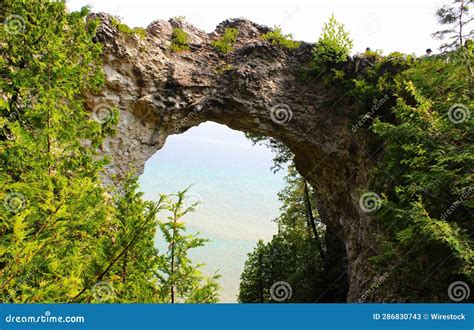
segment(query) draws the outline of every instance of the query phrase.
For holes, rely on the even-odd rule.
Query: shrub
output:
[[[228,64],[224,64],[226,65],[221,66],[216,69],[216,73],[219,74],[223,74],[227,72],[231,71],[235,69],[232,65]]]
[[[293,38],[292,34],[286,34],[286,35],[282,33],[281,27],[275,27],[274,30],[273,30],[262,35],[261,38],[270,42],[271,44],[279,46],[283,48],[290,49],[294,49],[299,47],[300,43],[296,41],[293,40]]]
[[[236,40],[239,33],[238,29],[234,28],[226,28],[224,32],[224,35],[219,39],[212,42],[211,45],[219,52],[226,54],[233,50],[233,47],[232,47]]]
[[[188,41],[188,34],[183,30],[179,28],[173,28],[170,49],[173,52],[178,52],[180,51],[189,50]]]
[[[318,66],[322,64],[337,64],[346,61],[352,49],[353,43],[349,36],[349,33],[344,29],[344,25],[338,22],[333,15],[329,18],[329,22],[325,24],[321,35],[313,50],[313,56],[315,63]]]
[[[111,22],[113,26],[114,26],[122,33],[129,36],[133,35],[137,35],[142,39],[146,38],[146,30],[143,28],[139,27],[131,28],[127,25],[121,22],[120,22],[119,18],[115,17],[112,17]]]
[[[146,29],[139,27],[135,27],[134,29],[133,27],[133,32],[141,38],[143,39],[146,38],[147,32],[146,34]]]

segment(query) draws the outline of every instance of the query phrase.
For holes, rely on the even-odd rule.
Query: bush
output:
[[[286,35],[282,33],[281,27],[275,27],[274,30],[273,30],[262,35],[261,38],[270,42],[271,44],[279,46],[283,48],[290,49],[294,49],[299,47],[300,46],[300,42],[299,42],[292,40],[293,38],[292,34],[286,34]]]
[[[226,28],[224,32],[224,35],[219,39],[212,42],[211,45],[219,52],[226,54],[234,49],[233,48],[232,46],[235,42],[239,33],[238,29],[234,28]]]
[[[143,28],[138,27],[132,28],[131,28],[127,25],[121,22],[120,22],[119,18],[115,17],[112,17],[111,22],[113,26],[114,26],[122,33],[129,36],[133,35],[137,35],[142,39],[146,38],[146,30]]]
[[[189,50],[188,41],[188,34],[183,30],[179,28],[173,28],[170,49],[173,52],[178,52],[180,51]]]
[[[337,64],[346,61],[353,46],[353,41],[350,39],[349,34],[344,28],[343,24],[338,22],[333,15],[332,15],[328,23],[325,24],[321,35],[313,50],[313,57],[316,65],[318,66],[328,64]]]
[[[228,64],[226,64],[224,65],[219,67],[215,70],[217,74],[223,74],[227,72],[231,71],[235,69],[232,65]]]

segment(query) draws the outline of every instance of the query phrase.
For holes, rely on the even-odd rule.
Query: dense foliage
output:
[[[241,277],[239,301],[247,303],[282,302],[314,302],[322,297],[326,288],[324,276],[324,255],[325,247],[322,240],[324,236],[324,227],[321,223],[315,205],[315,200],[313,191],[293,167],[289,167],[289,175],[286,178],[286,186],[279,194],[279,198],[282,204],[280,216],[275,220],[278,225],[278,234],[268,243],[259,242],[253,252],[249,254]],[[282,296],[278,293],[278,288],[274,284],[281,282],[286,282],[288,291]]]
[[[137,191],[136,179],[124,179],[117,192],[101,184],[107,159],[100,158],[97,151],[105,136],[112,134],[118,118],[115,110],[105,105],[100,110],[105,113],[91,113],[84,107],[82,93],[96,93],[102,84],[101,46],[92,42],[97,24],[94,20],[86,22],[87,7],[78,12],[68,13],[63,2],[41,0],[7,1],[2,4],[2,13],[6,13],[5,22],[0,28],[0,161],[0,199],[2,203],[0,210],[0,295],[3,302],[166,302],[161,293],[165,285],[156,274],[167,270],[162,263],[164,256],[153,246],[161,212],[181,211],[163,195],[158,202],[145,202]],[[217,288],[215,278],[205,279],[196,270],[186,278],[187,294],[193,301],[216,302]],[[176,265],[187,260],[180,259]]]
[[[111,204],[104,198],[104,189],[97,183],[103,162],[94,160],[95,151],[104,135],[100,125],[92,120],[77,96],[86,89],[97,90],[103,79],[100,68],[100,46],[92,43],[91,39],[95,25],[85,26],[84,21],[87,9],[77,13],[65,14],[64,4],[45,1],[12,1],[7,3],[8,12],[16,13],[9,23],[1,26],[2,53],[0,70],[4,79],[0,80],[1,110],[0,156],[2,160],[2,170],[0,174],[1,196],[4,207],[0,208],[1,228],[0,263],[3,301],[67,301],[80,291],[86,279],[83,275],[93,273],[93,263],[100,258],[94,244],[96,235],[103,235],[114,222],[109,216]]]
[[[397,103],[392,109],[396,118],[395,122],[377,120],[373,126],[374,131],[388,142],[386,154],[376,174],[377,180],[375,186],[384,191],[386,200],[378,215],[388,231],[381,239],[381,252],[373,261],[385,268],[389,265],[393,272],[389,282],[401,296],[410,301],[429,301],[433,299],[446,299],[443,295],[450,283],[457,279],[473,284],[473,241],[474,229],[472,216],[474,208],[473,198],[474,186],[472,171],[474,163],[473,132],[474,120],[470,115],[470,109],[474,108],[472,67],[473,61],[472,47],[461,47],[447,54],[428,57],[418,60],[416,64],[398,77]]]

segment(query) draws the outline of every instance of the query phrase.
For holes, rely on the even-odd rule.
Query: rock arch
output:
[[[180,133],[205,121],[213,121],[237,130],[273,137],[284,143],[294,153],[296,167],[317,191],[320,214],[334,242],[343,242],[345,256],[337,255],[336,263],[345,263],[341,273],[334,276],[348,279],[347,301],[355,301],[363,295],[373,276],[368,258],[374,251],[373,235],[375,231],[370,215],[359,208],[359,196],[368,189],[369,172],[373,165],[369,151],[371,137],[369,133],[355,134],[351,131],[352,119],[359,109],[352,98],[342,97],[336,100],[326,86],[317,78],[302,80],[302,71],[310,65],[312,45],[303,43],[298,49],[290,51],[271,45],[259,37],[269,29],[243,19],[229,20],[220,24],[213,33],[208,34],[182,21],[155,21],[148,26],[146,39],[121,32],[107,14],[93,14],[102,21],[96,37],[104,46],[104,65],[106,84],[100,95],[87,97],[88,105],[100,119],[108,119],[102,115],[112,106],[119,108],[120,118],[117,134],[104,143],[103,152],[113,157],[107,173],[120,177],[132,169],[141,173],[146,160],[164,145],[167,136]],[[215,51],[210,43],[221,35],[226,27],[239,28],[239,35],[233,51],[226,56]],[[173,27],[180,27],[189,34],[189,51],[172,53],[168,50]]]

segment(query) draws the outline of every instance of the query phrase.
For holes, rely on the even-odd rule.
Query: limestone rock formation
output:
[[[211,121],[226,125],[233,129],[272,137],[284,143],[294,154],[297,168],[316,190],[319,201],[319,211],[330,235],[330,245],[342,241],[344,254],[335,257],[334,263],[344,265],[331,287],[339,281],[348,281],[347,301],[355,301],[361,297],[370,285],[375,275],[367,258],[373,254],[375,228],[370,214],[359,207],[360,196],[368,189],[369,170],[374,166],[369,150],[370,133],[351,132],[351,119],[359,109],[350,98],[343,97],[335,101],[331,91],[316,77],[309,80],[301,79],[303,70],[310,65],[312,45],[304,43],[296,50],[281,49],[260,38],[269,29],[244,19],[228,20],[222,23],[210,35],[180,20],[153,21],[146,29],[146,38],[120,32],[107,14],[93,14],[92,18],[99,18],[101,23],[96,39],[103,44],[106,85],[101,94],[86,98],[91,111],[98,112],[116,106],[120,112],[120,120],[116,136],[109,138],[103,146],[103,152],[112,156],[113,160],[107,171],[117,180],[129,171],[143,172],[144,162],[162,147],[169,135],[178,134],[205,121]],[[210,44],[222,35],[226,27],[235,27],[240,31],[233,51],[226,55],[220,54]],[[172,29],[178,26],[190,35],[189,51],[173,53],[169,51]],[[371,296],[372,301],[384,298]]]

